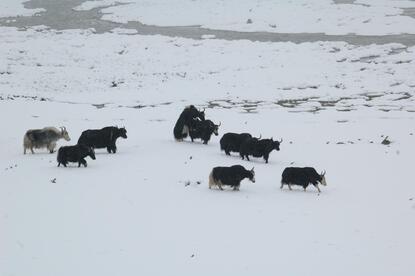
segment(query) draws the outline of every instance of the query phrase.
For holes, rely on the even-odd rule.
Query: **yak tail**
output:
[[[65,159],[64,161],[65,158],[64,157],[63,149],[64,148],[60,147],[57,154],[57,162],[60,163],[64,163]]]
[[[216,185],[216,183],[213,177],[213,169],[209,175],[209,189],[212,189],[210,188]]]
[[[29,138],[27,132],[24,136],[23,143],[24,148],[29,148],[31,146],[31,142]]]

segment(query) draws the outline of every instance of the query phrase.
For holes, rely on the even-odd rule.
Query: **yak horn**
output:
[[[256,139],[260,140],[262,138],[262,134],[260,134],[259,138]]]
[[[284,142],[283,141],[282,137],[281,140],[278,142],[280,143]]]
[[[250,170],[253,171],[254,171],[254,167]]]
[[[221,122],[220,121],[218,126],[221,126]]]
[[[321,174],[323,177],[326,173],[325,169],[324,172],[323,170]]]

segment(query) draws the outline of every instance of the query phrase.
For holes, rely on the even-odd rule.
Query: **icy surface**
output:
[[[351,33],[366,35],[415,33],[415,18],[402,15],[405,8],[415,8],[415,1],[369,0],[362,0],[356,1],[352,4],[336,4],[330,0],[307,0],[285,1],[261,0],[216,0],[212,1],[198,0],[123,0],[117,1],[105,0],[103,1],[88,1],[74,8],[77,10],[87,10],[98,7],[103,7],[120,3],[130,3],[126,5],[114,6],[104,9],[103,19],[124,23],[131,21],[139,21],[145,24],[163,26],[184,26],[199,25],[206,28],[226,30],[245,31],[260,31],[284,33],[321,33],[341,35]]]
[[[33,15],[38,12],[44,11],[44,9],[28,9],[24,8],[23,3],[28,1],[26,0],[1,0],[0,3],[0,18],[2,17],[23,16],[28,16]]]

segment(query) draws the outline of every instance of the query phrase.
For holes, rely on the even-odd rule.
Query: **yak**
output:
[[[57,156],[58,167],[62,164],[65,168],[69,162],[77,162],[80,168],[81,164],[85,167],[87,167],[87,163],[85,159],[84,158],[88,156],[95,160],[95,153],[93,148],[86,145],[82,145],[79,144],[72,146],[64,146],[59,148]]]
[[[220,140],[220,146],[221,150],[224,150],[226,155],[230,155],[231,152],[240,152],[240,148],[242,143],[246,140],[252,138],[252,135],[248,133],[240,133],[242,134],[234,133],[225,133]]]
[[[242,159],[246,158],[250,162],[249,155],[251,155],[254,157],[263,157],[266,163],[268,163],[269,155],[274,149],[278,151],[280,150],[280,144],[281,144],[283,140],[278,141],[274,141],[273,138],[269,139],[267,139],[250,138],[246,140],[241,144],[240,151],[240,155]]]
[[[70,141],[69,135],[65,127],[60,127],[59,129],[54,127],[46,127],[42,129],[33,129],[29,130],[25,133],[23,141],[24,153],[25,155],[27,149],[30,149],[32,154],[34,154],[34,148],[47,148],[51,154],[55,151],[56,143],[59,139],[65,139],[66,141]]]
[[[189,131],[190,125],[191,125],[193,120],[197,118],[204,122],[205,118],[205,114],[203,109],[203,111],[199,111],[194,105],[190,105],[185,108],[180,115],[174,127],[173,133],[176,140],[177,141],[181,141],[189,135]]]
[[[105,127],[101,129],[91,129],[83,131],[81,135],[78,140],[78,144],[83,144],[95,148],[106,148],[109,153],[116,153],[117,149],[116,144],[116,140],[120,137],[127,139],[127,131],[124,127],[120,128],[111,126],[109,127]]]
[[[209,176],[209,189],[216,186],[221,190],[223,190],[222,186],[228,186],[233,187],[233,190],[238,190],[239,192],[240,183],[243,179],[248,178],[251,182],[255,183],[255,176],[254,167],[250,170],[246,170],[243,166],[239,165],[235,165],[230,167],[214,167],[211,172]]]
[[[211,120],[206,120],[202,121],[198,119],[193,119],[190,125],[189,130],[189,135],[193,143],[194,139],[200,139],[204,142],[202,143],[207,145],[212,135],[218,136],[218,129],[221,124],[220,122],[219,125],[214,124]]]
[[[321,192],[318,186],[320,182],[323,186],[327,185],[325,177],[326,172],[325,171],[320,174],[318,174],[316,170],[312,167],[288,167],[284,169],[282,174],[281,185],[281,190],[284,185],[288,185],[289,189],[292,190],[291,185],[303,186],[304,192],[310,183],[316,187],[319,193]]]

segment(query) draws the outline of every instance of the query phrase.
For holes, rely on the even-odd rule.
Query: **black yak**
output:
[[[57,156],[58,167],[59,167],[61,163],[65,168],[69,162],[77,162],[80,168],[81,164],[85,167],[87,167],[87,163],[85,159],[84,158],[88,156],[95,160],[95,156],[94,149],[91,147],[85,145],[81,145],[77,144],[78,145],[70,146],[64,146],[59,148]]]
[[[226,155],[230,155],[231,152],[240,152],[240,148],[242,143],[248,139],[252,138],[252,135],[248,133],[243,133],[239,134],[235,133],[225,133],[220,140],[220,146],[221,150],[224,150]]]
[[[246,170],[243,166],[239,165],[235,165],[230,167],[214,167],[211,172],[209,176],[209,189],[216,186],[221,190],[223,190],[222,186],[228,186],[233,187],[234,190],[239,190],[240,183],[243,179],[248,178],[251,182],[255,183],[255,176],[254,167],[250,170]]]
[[[288,186],[291,191],[291,185],[295,185],[302,186],[305,192],[310,183],[316,187],[319,193],[321,192],[318,186],[320,182],[323,186],[327,185],[325,177],[325,172],[318,174],[314,168],[310,167],[288,167],[284,169],[282,174],[281,185],[281,190],[284,185],[289,185]]]
[[[266,163],[268,163],[269,155],[274,149],[278,151],[280,150],[280,144],[282,143],[282,139],[279,141],[275,141],[271,138],[272,139],[263,139],[251,138],[246,140],[241,144],[240,151],[240,155],[242,159],[246,158],[250,162],[249,155],[251,155],[254,157],[263,157]]]
[[[127,139],[127,131],[124,127],[122,128],[114,127],[105,127],[101,129],[97,129],[87,130],[83,131],[79,139],[78,140],[78,144],[86,145],[95,148],[107,148],[108,153],[116,153],[117,149],[116,144],[116,140],[120,137]]]
[[[185,108],[180,115],[174,127],[174,136],[177,141],[181,141],[189,135],[189,128],[191,124],[193,119],[197,119],[197,118],[204,122],[205,118],[205,115],[204,110],[202,111],[197,110],[195,106],[191,105]]]
[[[221,124],[217,125],[215,124],[210,120],[200,121],[202,120],[197,119],[193,119],[189,128],[189,135],[193,143],[194,139],[200,139],[203,141],[203,145],[208,143],[210,139],[212,134],[213,134],[218,137],[218,129]]]

